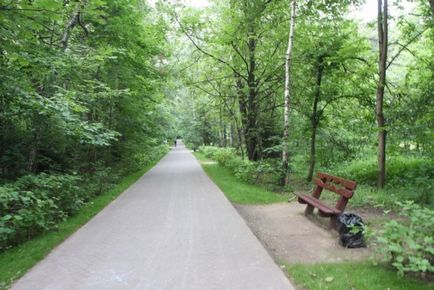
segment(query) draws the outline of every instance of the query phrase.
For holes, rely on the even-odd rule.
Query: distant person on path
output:
[[[174,143],[174,147],[178,146],[177,145],[177,140],[175,138]]]

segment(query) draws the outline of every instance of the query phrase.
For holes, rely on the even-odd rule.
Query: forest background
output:
[[[378,22],[364,23],[356,19],[353,11],[363,3],[357,0],[335,1],[298,1],[292,57],[288,138],[283,139],[285,104],[284,98],[285,64],[292,2],[280,0],[215,0],[200,10],[177,1],[103,0],[86,1],[52,0],[7,0],[0,3],[0,251],[4,251],[53,228],[128,175],[153,162],[165,153],[175,137],[181,137],[192,150],[208,144],[202,150],[233,171],[240,179],[265,186],[277,192],[288,192],[309,183],[316,171],[321,170],[355,180],[360,184],[358,191],[359,203],[368,206],[401,207],[395,202],[409,200],[429,209],[434,207],[432,191],[434,174],[434,121],[434,2],[426,0],[416,0],[409,6],[400,1],[390,3],[387,50],[382,115],[384,125],[378,124],[379,57]],[[379,183],[379,133],[384,137],[384,179]],[[288,149],[288,167],[282,166],[282,151]],[[380,13],[382,27],[386,15]],[[282,187],[282,175],[287,178]]]

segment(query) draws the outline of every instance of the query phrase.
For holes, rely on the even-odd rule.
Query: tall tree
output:
[[[376,116],[378,131],[378,149],[377,153],[378,163],[378,187],[384,187],[386,180],[386,136],[385,119],[383,109],[384,95],[386,83],[387,60],[388,40],[388,4],[387,0],[378,0],[378,16],[377,20],[378,36],[379,49],[378,64],[378,74],[379,74],[377,86],[376,99]]]
[[[190,14],[182,20],[178,22],[182,31],[189,39],[198,51],[212,59],[215,63],[212,69],[222,68],[232,80],[230,84],[237,99],[237,108],[240,118],[242,137],[247,155],[249,160],[261,159],[265,141],[269,139],[263,135],[271,134],[272,130],[265,130],[261,122],[266,115],[275,116],[277,105],[267,98],[276,93],[274,88],[281,80],[279,76],[283,75],[281,70],[276,70],[276,67],[283,67],[283,63],[274,56],[279,55],[283,37],[275,38],[270,32],[274,30],[277,24],[281,24],[286,16],[273,6],[280,8],[285,3],[281,1],[259,0],[252,1],[232,1],[222,11],[218,11],[218,23],[208,24],[197,23],[191,23],[194,15]],[[207,30],[198,28],[208,25]],[[229,21],[220,21],[225,18]],[[276,132],[275,136],[282,134]]]
[[[285,77],[284,100],[284,123],[283,142],[282,159],[283,175],[281,180],[281,184],[288,184],[288,170],[289,148],[288,144],[289,132],[289,124],[290,106],[292,90],[291,85],[291,77],[292,55],[292,49],[294,42],[295,25],[296,17],[296,7],[297,5],[296,0],[292,0],[291,13],[289,34],[288,45],[285,57]]]

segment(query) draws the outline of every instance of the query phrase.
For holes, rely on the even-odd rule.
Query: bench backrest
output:
[[[343,178],[330,175],[322,172],[318,172],[316,178],[314,178],[314,183],[317,185],[312,195],[316,198],[319,198],[323,189],[324,188],[341,196],[337,203],[335,207],[339,210],[343,211],[344,210],[349,199],[354,195],[354,191],[357,185],[355,181],[348,180]]]

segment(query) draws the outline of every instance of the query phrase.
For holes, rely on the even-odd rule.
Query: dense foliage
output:
[[[239,155],[252,161],[282,158],[284,61],[289,25],[290,1],[213,1],[214,5],[201,12],[191,9],[174,8],[170,11],[179,31],[180,43],[176,43],[184,60],[175,59],[189,69],[179,71],[173,107],[178,123],[176,128],[186,141],[196,147],[202,144],[236,148]],[[317,169],[334,167],[354,161],[375,160],[378,146],[378,128],[376,122],[376,100],[378,48],[376,29],[372,23],[364,24],[354,20],[349,11],[358,1],[299,1],[292,61],[292,95],[290,112],[289,153],[289,173],[303,173],[309,182]],[[433,16],[427,1],[416,1],[408,11],[400,9],[402,2],[390,5],[390,35],[388,51],[386,88],[384,98],[384,111],[386,138],[386,184],[396,184],[399,177],[413,184],[416,176],[404,174],[407,161],[399,174],[394,171],[396,159],[407,160],[409,165],[417,163],[425,168],[416,177],[424,179],[424,188],[431,190],[432,178],[432,128],[433,75],[432,64],[434,25]],[[359,181],[369,183],[378,182],[370,177]],[[370,172],[378,177],[378,165]]]
[[[167,134],[167,116],[161,108],[164,100],[163,86],[166,75],[162,68],[162,60],[169,51],[165,44],[166,23],[142,1],[117,0],[113,1],[32,1],[12,0],[0,4],[0,245],[0,250],[12,244],[18,243],[44,230],[53,228],[58,222],[75,213],[94,196],[100,193],[118,181],[120,177],[139,169],[161,155],[165,148],[162,144]]]

